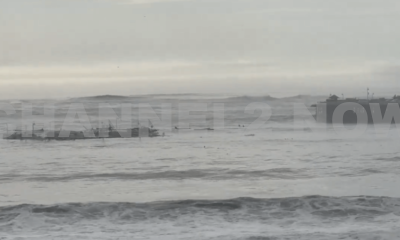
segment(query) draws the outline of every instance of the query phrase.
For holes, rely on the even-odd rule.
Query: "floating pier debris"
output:
[[[53,130],[45,131],[44,129],[38,130],[24,131],[20,130],[16,130],[10,134],[9,132],[3,135],[3,139],[10,140],[63,140],[81,140],[105,138],[126,138],[149,137],[156,137],[160,136],[158,130],[151,127],[140,127],[125,129],[114,129],[111,125],[107,128],[99,128],[88,130],[82,131],[60,130],[55,131]]]

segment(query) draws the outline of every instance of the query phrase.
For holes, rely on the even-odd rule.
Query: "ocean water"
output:
[[[21,118],[30,103],[36,116],[44,113],[43,106],[49,104],[55,108],[55,128],[59,128],[71,109],[82,105],[92,124],[89,128],[110,121],[114,124],[114,116],[99,117],[100,108],[112,108],[118,115],[120,104],[133,104],[132,119],[140,118],[135,104],[149,104],[160,117],[165,110],[160,107],[162,103],[170,104],[172,113],[171,126],[158,125],[156,119],[151,122],[166,136],[153,138],[102,139],[67,141],[20,141],[0,140],[0,239],[41,239],[97,239],[172,239],[214,240],[337,239],[400,239],[400,158],[398,133],[396,129],[383,127],[368,128],[359,134],[345,134],[326,125],[313,125],[309,128],[297,121],[295,108],[301,105],[308,106],[325,98],[305,96],[275,99],[270,97],[222,97],[221,96],[190,95],[159,95],[126,97],[104,96],[62,100],[2,101],[16,108],[13,115],[0,115],[4,133],[15,128],[22,128],[34,121],[41,127],[34,115],[21,124]],[[253,127],[261,112],[246,113],[246,108],[255,103],[271,106],[272,114],[268,121]],[[201,118],[181,118],[185,107],[206,104],[207,108],[197,113]],[[224,124],[215,126],[214,104],[223,104]],[[173,127],[187,125],[191,128],[178,130]],[[195,130],[214,126],[214,131]],[[78,120],[75,125],[63,127],[82,127]]]

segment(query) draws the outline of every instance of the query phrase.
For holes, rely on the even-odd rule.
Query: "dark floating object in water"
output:
[[[70,131],[66,130],[50,131],[38,130],[26,131],[22,132],[17,130],[10,134],[3,136],[3,139],[10,140],[57,140],[61,141],[70,140],[82,140],[93,139],[116,138],[126,138],[149,137],[156,137],[160,136],[160,135],[157,129],[146,127],[139,127],[127,129],[114,129],[110,123],[109,128],[99,128],[83,131]],[[39,136],[39,131],[42,136]]]
[[[215,129],[211,128],[204,128],[202,129],[194,129],[197,130],[201,130],[212,131]]]
[[[177,130],[186,129],[187,130],[188,129],[192,129],[190,128],[179,128],[175,126],[174,128]]]

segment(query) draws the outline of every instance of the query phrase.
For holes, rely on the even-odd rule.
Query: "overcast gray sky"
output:
[[[111,94],[184,93],[217,93],[286,95],[301,94],[327,94],[340,91],[346,94],[363,94],[368,86],[378,94],[399,94],[400,58],[400,2],[396,0],[167,0],[0,0],[0,98],[72,97],[86,95]]]

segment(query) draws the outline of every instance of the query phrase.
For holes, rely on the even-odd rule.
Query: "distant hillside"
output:
[[[228,98],[225,100],[240,101],[273,101],[279,99],[277,98],[272,97],[268,95],[266,96],[241,96]]]
[[[296,95],[298,96],[285,97],[280,99],[293,100],[304,99],[308,99],[312,97],[311,95]]]
[[[131,98],[127,96],[113,95],[101,95],[97,96],[92,96],[88,97],[74,98],[70,100],[73,100],[105,100],[116,100],[127,99]]]

